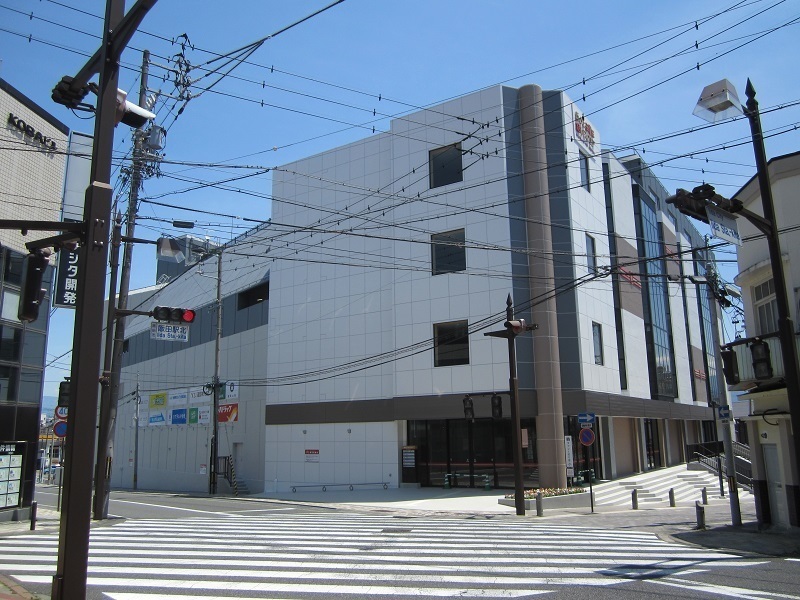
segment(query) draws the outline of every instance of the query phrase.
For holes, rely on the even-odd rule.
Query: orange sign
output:
[[[234,422],[238,421],[238,402],[233,404],[224,404],[219,406],[217,416],[219,422]]]

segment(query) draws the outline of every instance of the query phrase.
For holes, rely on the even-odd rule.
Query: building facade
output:
[[[27,252],[25,243],[53,234],[49,232],[31,232],[23,236],[19,229],[0,229],[0,378],[0,519],[24,518],[33,498],[38,456],[39,429],[49,317],[49,294],[45,299],[37,320],[29,323],[20,322],[17,315],[21,291],[23,261]],[[0,109],[5,125],[1,132],[0,169],[4,175],[0,184],[0,220],[60,221],[68,132],[67,127],[6,82],[0,79]],[[48,266],[42,286],[50,291],[53,269]]]
[[[737,222],[743,243],[738,254],[739,273],[735,281],[741,287],[747,336],[728,345],[726,378],[731,390],[744,392],[738,399],[750,409],[740,419],[746,423],[746,437],[749,442],[757,516],[760,523],[782,527],[800,527],[800,482],[797,478],[797,442],[792,432],[790,403],[784,378],[785,373],[781,346],[778,335],[778,312],[776,295],[785,291],[776,289],[773,277],[773,267],[765,237],[746,218],[738,218]],[[800,152],[774,158],[768,162],[768,170],[779,234],[788,301],[796,332],[800,317],[797,291],[800,280],[800,233],[800,214],[795,207],[800,185]],[[758,180],[754,177],[733,197],[742,201],[744,208],[758,215],[764,216]]]
[[[389,131],[274,169],[272,221],[223,251],[222,301],[233,307],[261,280],[244,279],[224,262],[242,260],[269,283],[268,317],[252,329],[232,332],[223,316],[223,380],[235,380],[253,405],[247,412],[239,455],[249,457],[235,470],[253,491],[284,491],[307,486],[443,485],[513,487],[507,343],[483,334],[503,328],[509,296],[516,315],[539,328],[516,339],[525,485],[562,486],[589,469],[598,477],[612,478],[687,461],[686,447],[711,435],[709,402],[727,392],[720,385],[713,339],[719,339],[719,319],[704,287],[691,283],[708,261],[703,239],[686,219],[664,203],[668,193],[638,157],[619,158],[601,151],[600,135],[563,92],[497,86],[391,121]],[[137,375],[166,387],[172,371],[201,386],[197,363],[208,369],[212,338],[203,332],[198,350],[149,347],[142,355],[131,349],[124,372],[128,393]],[[148,425],[145,434],[159,438],[137,451],[154,453],[151,488],[176,489],[178,465],[164,466],[182,433],[181,425]],[[154,306],[196,298],[198,307],[213,300],[211,288],[198,297],[191,269],[148,302]],[[579,416],[594,415],[594,444],[579,445]],[[201,484],[207,447],[192,450],[192,477]],[[144,336],[150,325],[141,318],[133,335]],[[465,399],[470,401],[475,418],[465,418]],[[210,432],[197,424],[198,436],[208,441]],[[192,359],[192,352],[205,352],[203,360]]]

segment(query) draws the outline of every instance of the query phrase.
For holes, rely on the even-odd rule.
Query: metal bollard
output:
[[[543,497],[541,492],[539,491],[536,495],[536,512],[539,517],[543,516]]]
[[[670,488],[669,491],[669,503],[670,507],[674,507],[676,506],[676,502],[675,497],[674,488]]]
[[[707,489],[705,486],[703,489],[702,487],[702,502],[705,506],[706,505],[708,504],[708,500]]]
[[[696,529],[706,529],[705,522],[705,507],[700,501],[696,501],[696,516],[697,524]]]
[[[638,509],[638,490],[634,488],[631,494],[632,508],[634,510]]]
[[[31,531],[35,530],[37,517],[37,513],[38,503],[34,501],[31,503],[30,512],[30,529]]]

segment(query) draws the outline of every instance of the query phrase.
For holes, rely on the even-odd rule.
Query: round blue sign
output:
[[[582,428],[579,434],[579,440],[581,444],[585,446],[589,446],[593,444],[595,440],[595,435],[592,429],[588,428]]]
[[[61,438],[65,437],[67,434],[67,421],[57,421],[53,427],[53,431],[55,436]]]

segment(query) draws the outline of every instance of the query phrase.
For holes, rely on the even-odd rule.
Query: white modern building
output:
[[[221,409],[218,452],[251,491],[284,491],[305,486],[477,486],[513,487],[507,341],[483,335],[503,328],[509,296],[516,316],[539,328],[516,339],[525,485],[566,486],[569,478],[591,468],[598,477],[612,478],[687,461],[693,444],[714,438],[709,402],[723,397],[714,353],[720,324],[708,291],[688,278],[705,273],[704,241],[687,219],[663,202],[668,193],[637,156],[619,158],[601,151],[600,135],[563,92],[496,86],[392,121],[389,130],[274,170],[272,221],[221,249],[223,309],[220,380],[237,383],[237,422],[224,422],[233,409]],[[152,341],[149,318],[131,319],[122,393],[143,399],[120,404],[114,485],[130,488],[135,464],[140,487],[204,490],[208,477],[211,425],[199,418],[214,367],[216,262],[215,256],[161,288],[140,306],[190,306],[201,310],[187,342]],[[579,444],[580,418],[594,420],[591,446]]]
[[[784,378],[783,356],[778,335],[778,315],[776,294],[784,291],[776,289],[767,242],[754,225],[743,217],[736,220],[743,243],[738,254],[739,273],[735,282],[741,286],[748,336],[728,345],[727,369],[726,378],[732,390],[745,391],[738,399],[749,404],[749,413],[741,419],[747,423],[746,436],[750,447],[757,515],[760,524],[800,527],[800,481],[796,480],[797,466],[795,462],[797,443],[792,431],[789,399]],[[796,206],[800,185],[800,152],[773,158],[767,165],[774,202],[775,218],[778,228],[789,305],[796,332],[800,317],[797,291],[800,279],[800,213]],[[743,207],[760,216],[764,215],[758,181],[755,176],[733,197],[743,202]]]

